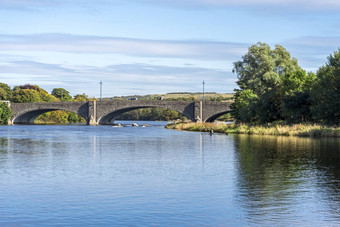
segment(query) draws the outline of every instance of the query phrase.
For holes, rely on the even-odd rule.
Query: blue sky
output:
[[[249,46],[260,41],[271,45],[280,44],[286,48],[306,71],[315,71],[326,62],[326,58],[340,47],[340,0],[334,0],[131,0],[127,1],[119,0],[0,0],[0,82],[6,83],[12,86],[28,83],[38,85],[50,92],[53,88],[60,87],[66,88],[72,95],[84,93],[94,97],[99,97],[99,81],[103,81],[103,97],[140,94],[156,94],[181,91],[198,92],[202,90],[202,80],[206,81],[206,91],[215,92],[232,92],[236,85],[236,75],[232,74],[233,63],[246,53]]]

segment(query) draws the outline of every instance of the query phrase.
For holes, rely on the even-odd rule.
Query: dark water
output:
[[[340,226],[340,139],[312,139],[308,138],[230,135],[214,135],[167,130],[163,128],[164,123],[152,122],[153,127],[129,127],[115,128],[107,126],[0,126],[0,226]]]

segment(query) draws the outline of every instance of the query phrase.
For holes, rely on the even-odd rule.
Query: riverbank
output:
[[[248,134],[269,135],[299,136],[304,137],[331,137],[340,138],[340,127],[330,127],[314,124],[305,124],[283,125],[276,125],[272,124],[264,125],[233,124],[217,123],[174,123],[166,125],[166,128],[171,129],[187,131],[210,132],[212,129],[214,133]]]

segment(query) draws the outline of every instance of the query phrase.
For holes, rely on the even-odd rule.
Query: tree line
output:
[[[4,83],[0,83],[0,100],[7,100],[16,103],[52,102],[87,101],[91,99],[85,94],[78,94],[72,97],[66,89],[62,88],[54,88],[50,95],[48,92],[37,85],[26,84],[24,85],[16,86],[12,89],[8,85]],[[43,123],[84,123],[86,119],[84,119],[75,113],[64,111],[59,110],[45,113],[39,116],[36,120],[36,122]],[[0,102],[0,124],[6,124],[12,115],[12,111],[11,110],[6,102]]]
[[[307,72],[300,67],[297,60],[291,57],[290,53],[280,45],[276,45],[272,50],[268,44],[260,42],[249,47],[247,52],[240,61],[234,62],[233,72],[237,74],[237,84],[239,88],[235,90],[235,99],[233,117],[239,122],[260,124],[278,121],[278,122],[291,123],[312,122],[331,125],[340,125],[340,49],[329,56],[325,65],[319,68],[316,73],[311,72]]]

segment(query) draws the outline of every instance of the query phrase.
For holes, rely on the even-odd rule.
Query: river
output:
[[[340,139],[319,139],[271,136],[228,135],[177,131],[164,129],[165,122],[146,122],[150,127],[122,127],[71,125],[20,125],[0,127],[0,226],[340,226]],[[132,122],[121,122],[130,126]]]

